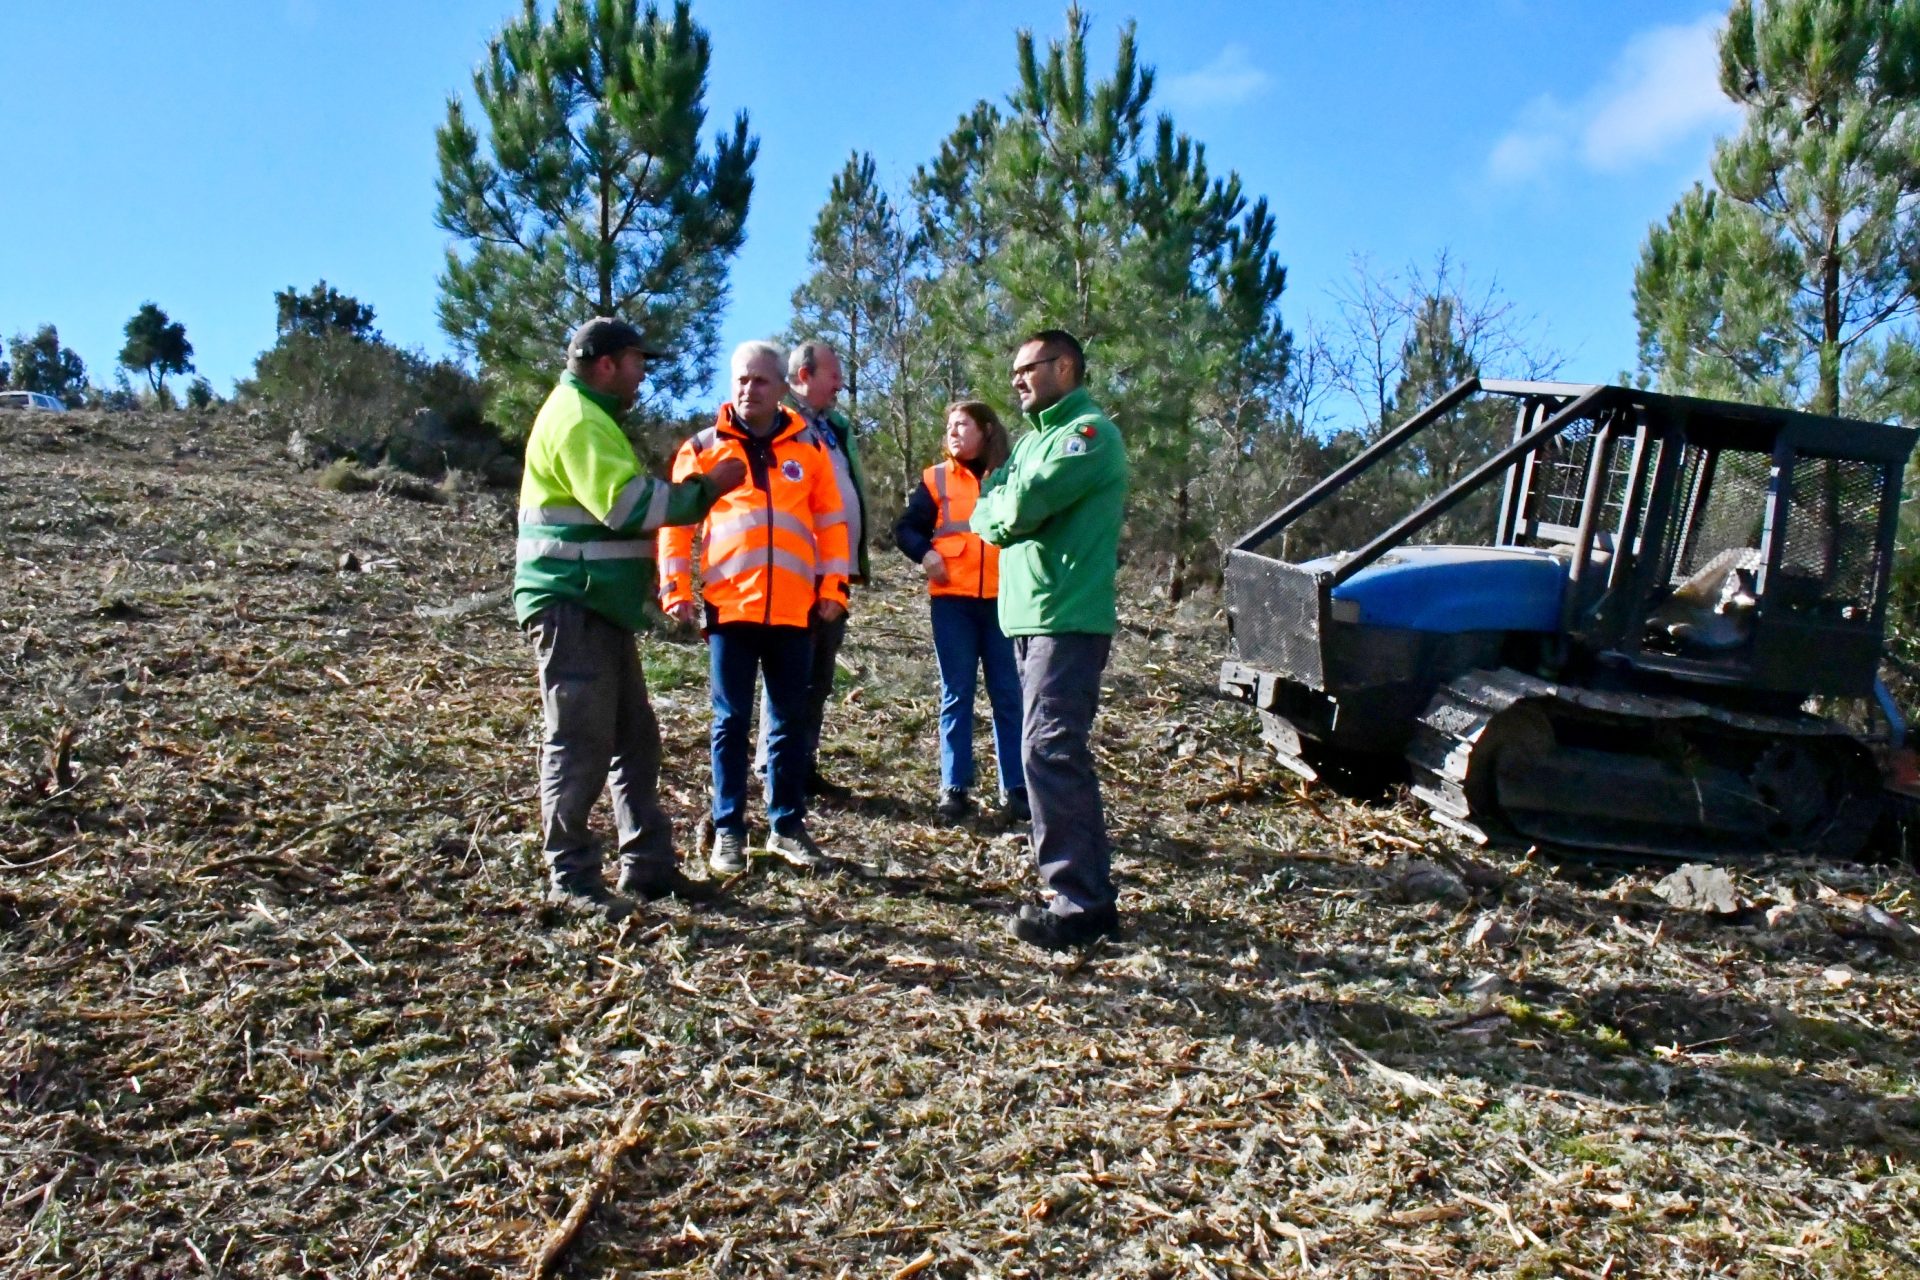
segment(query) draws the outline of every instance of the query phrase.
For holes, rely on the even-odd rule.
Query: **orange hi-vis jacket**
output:
[[[970,520],[979,497],[979,480],[967,467],[951,459],[927,468],[922,479],[935,500],[937,512],[932,544],[944,559],[949,581],[943,584],[929,581],[929,594],[996,599],[999,589],[999,548],[985,542],[971,530]]]
[[[690,437],[678,451],[670,475],[678,483],[732,456],[747,464],[750,480],[720,497],[697,529],[702,543],[701,578],[710,620],[721,624],[747,622],[778,626],[808,626],[816,599],[846,603],[849,560],[847,523],[831,458],[803,420],[783,406],[780,420],[767,438],[755,438],[724,404],[715,425]],[[668,526],[657,535],[662,607],[693,601],[693,526]]]

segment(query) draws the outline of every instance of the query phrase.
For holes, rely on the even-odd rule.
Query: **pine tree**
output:
[[[794,328],[797,337],[815,336],[832,344],[842,360],[850,409],[858,416],[862,375],[876,333],[885,327],[890,310],[885,275],[899,259],[904,238],[898,217],[886,192],[880,188],[870,152],[853,155],[831,183],[829,198],[815,220],[809,257],[812,274],[793,292]]]
[[[673,364],[653,371],[645,388],[656,405],[703,385],[715,356],[729,260],[743,242],[757,145],[742,114],[706,148],[700,142],[711,45],[682,0],[668,16],[635,0],[560,0],[549,19],[527,0],[522,13],[493,38],[473,84],[487,134],[485,143],[456,97],[439,131],[438,225],[457,239],[441,281],[440,323],[462,350],[476,357],[493,395],[495,419],[525,426],[551,382],[569,327],[592,315],[620,315],[678,354]]]
[[[1088,348],[1090,391],[1124,429],[1136,470],[1132,544],[1163,555],[1171,595],[1183,591],[1191,558],[1210,532],[1195,517],[1195,495],[1218,465],[1218,443],[1250,421],[1250,405],[1271,405],[1284,382],[1288,343],[1277,309],[1286,278],[1272,251],[1273,225],[1263,201],[1248,205],[1237,176],[1211,177],[1202,147],[1148,110],[1155,77],[1139,60],[1133,25],[1123,26],[1111,75],[1099,80],[1089,71],[1088,18],[1076,6],[1067,10],[1067,32],[1042,50],[1030,31],[1017,41],[1018,82],[1003,114],[983,103],[961,121],[936,161],[916,179],[922,229],[938,273],[927,302],[928,321],[948,350],[940,365],[956,394],[975,393],[1006,403],[1007,358],[1024,333],[1047,326],[1072,330]]]
[[[357,340],[380,342],[381,334],[374,328],[375,308],[338,290],[322,279],[302,295],[292,285],[274,294],[276,309],[276,332],[283,338],[291,334],[303,334],[317,338],[335,333]]]
[[[890,446],[884,462],[893,464],[886,491],[906,492],[926,460],[920,456],[919,441],[932,439],[937,427],[929,421],[939,410],[928,401],[924,380],[916,376],[927,330],[918,319],[921,249],[888,193],[880,186],[871,154],[854,154],[832,182],[829,198],[816,219],[809,259],[812,274],[793,292],[793,329],[796,339],[816,338],[832,345],[843,362],[849,414],[859,431],[876,431]]]
[[[194,371],[192,360],[193,348],[187,338],[184,324],[172,321],[164,310],[150,301],[144,303],[124,327],[126,341],[119,355],[119,363],[123,368],[146,375],[155,398],[163,397],[166,377],[171,374],[186,374]]]
[[[1881,359],[1888,333],[1913,314],[1920,292],[1920,23],[1920,3],[1908,0],[1735,0],[1720,42],[1720,87],[1746,110],[1742,129],[1715,148],[1712,189],[1697,186],[1679,200],[1665,224],[1651,230],[1636,277],[1635,306],[1640,328],[1641,364],[1665,389],[1781,403],[1824,413],[1845,412],[1847,386],[1873,380],[1869,366]]]

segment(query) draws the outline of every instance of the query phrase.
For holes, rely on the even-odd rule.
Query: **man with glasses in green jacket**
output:
[[[1080,343],[1066,331],[1051,329],[1033,333],[1016,354],[1012,382],[1030,429],[1017,442],[1007,463],[987,476],[970,521],[973,533],[1001,548],[999,618],[1002,631],[1014,640],[1022,693],[1022,762],[1032,814],[1032,851],[1049,899],[1044,906],[1026,905],[1009,925],[1017,939],[1057,951],[1117,935],[1119,928],[1109,840],[1089,740],[1117,617],[1114,580],[1128,488],[1128,467],[1123,439],[1084,389],[1085,359]]]

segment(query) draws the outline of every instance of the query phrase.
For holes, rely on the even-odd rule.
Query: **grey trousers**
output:
[[[1097,708],[1100,683],[1111,649],[1111,636],[1079,633],[1015,637],[1023,707],[1022,761],[1032,813],[1032,846],[1039,875],[1050,894],[1049,910],[1067,916],[1114,903],[1116,895],[1110,876],[1111,851],[1089,739]]]
[[[815,617],[809,628],[812,645],[812,655],[805,715],[798,727],[804,749],[804,779],[810,780],[818,770],[817,758],[823,730],[825,711],[834,687],[838,655],[845,640],[848,616],[844,614],[833,622],[824,622]],[[758,743],[754,765],[755,773],[765,779],[768,765],[767,731],[772,719],[770,703],[763,689],[760,711]]]
[[[609,782],[622,865],[668,869],[674,865],[670,821],[657,800],[662,744],[633,634],[583,606],[564,602],[544,609],[526,624],[539,674],[544,733],[539,759],[543,849],[550,876],[555,884],[599,878],[603,858],[588,833],[589,811]]]

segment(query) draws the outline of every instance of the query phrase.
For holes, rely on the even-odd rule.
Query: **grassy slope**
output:
[[[1641,880],[1586,876],[1456,845],[1406,810],[1302,793],[1259,760],[1248,718],[1208,695],[1224,632],[1205,608],[1175,619],[1142,598],[1117,649],[1098,742],[1121,854],[1127,941],[1080,961],[1040,957],[1006,938],[1002,920],[1032,889],[1023,847],[990,824],[933,826],[935,692],[919,589],[895,564],[859,602],[826,754],[866,798],[856,810],[817,815],[817,833],[883,872],[807,880],[758,864],[723,912],[648,911],[619,932],[553,920],[539,904],[530,779],[536,708],[524,645],[499,607],[439,621],[412,612],[503,584],[511,564],[510,502],[489,494],[445,505],[315,490],[231,419],[0,415],[0,520],[10,588],[0,622],[0,1169],[0,1276],[490,1276],[524,1270],[625,1118],[638,1138],[564,1264],[570,1275],[1290,1275],[1920,1275],[1917,963],[1849,930],[1847,907],[1864,898],[1906,914],[1915,881],[1899,872],[1781,865],[1755,869],[1751,889],[1807,903],[1778,923],[1717,924],[1664,908]],[[669,805],[689,827],[705,795],[704,675],[698,650],[654,641],[647,649],[668,744]],[[1465,876],[1465,901],[1399,891],[1404,858],[1434,859]]]

